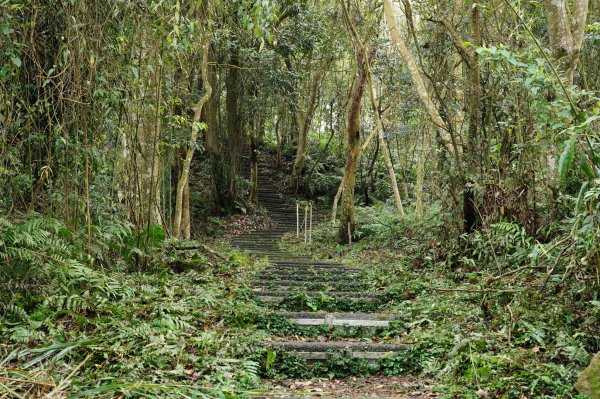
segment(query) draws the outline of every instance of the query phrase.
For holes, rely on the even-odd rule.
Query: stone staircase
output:
[[[301,329],[318,328],[328,330],[348,330],[343,340],[335,336],[327,340],[308,337],[276,337],[265,345],[280,352],[284,351],[311,362],[325,360],[334,352],[348,357],[366,359],[371,361],[390,356],[406,348],[402,345],[383,342],[379,333],[389,327],[395,315],[380,312],[381,294],[370,290],[361,268],[332,262],[318,261],[306,256],[295,255],[280,248],[278,244],[286,233],[296,233],[296,209],[290,196],[286,197],[279,192],[274,184],[275,178],[264,172],[269,169],[265,164],[259,166],[259,178],[258,201],[276,224],[272,229],[247,233],[235,238],[231,243],[239,248],[269,258],[269,266],[254,276],[252,283],[256,300]],[[326,303],[326,311],[312,311],[305,303],[312,300]],[[352,331],[361,331],[360,336],[353,335]],[[361,339],[366,333],[368,340]]]

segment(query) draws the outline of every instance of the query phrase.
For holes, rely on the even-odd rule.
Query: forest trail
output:
[[[377,361],[407,349],[404,345],[386,343],[380,338],[393,321],[394,316],[381,310],[383,299],[380,292],[370,291],[362,269],[358,267],[329,261],[318,261],[306,256],[297,255],[280,248],[279,244],[286,234],[296,232],[296,207],[276,187],[274,178],[263,172],[259,176],[258,201],[267,211],[274,223],[274,227],[241,235],[232,240],[233,246],[270,259],[267,268],[256,274],[252,282],[256,299],[265,306],[271,308],[299,328],[328,330],[332,335],[314,337],[298,335],[284,336],[274,336],[264,344],[277,354],[284,352],[304,359],[310,364],[316,364],[335,356],[351,359],[362,359],[377,367]],[[300,393],[304,395],[312,393],[320,397],[341,398],[384,397],[422,398],[431,397],[429,393],[424,394],[416,388],[422,386],[406,379],[390,381],[384,377],[360,378],[360,371],[356,371],[355,377],[345,381],[316,383],[312,380],[292,380],[276,384],[267,398],[286,398]],[[269,169],[266,165],[261,165],[261,172]],[[313,300],[319,305],[306,306]]]

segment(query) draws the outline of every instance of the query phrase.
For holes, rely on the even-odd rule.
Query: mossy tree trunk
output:
[[[238,162],[243,137],[241,128],[240,105],[240,98],[242,94],[239,65],[238,50],[234,49],[231,55],[230,62],[231,66],[228,70],[225,83],[226,89],[226,96],[225,103],[227,116],[226,120],[227,134],[227,145],[226,152],[227,156],[226,177],[226,195],[223,199],[222,206],[226,211],[231,211],[234,209],[237,196],[236,178],[237,174]]]
[[[192,159],[200,130],[200,121],[203,108],[213,92],[208,79],[208,66],[209,42],[207,38],[204,46],[201,67],[201,73],[202,83],[204,87],[204,94],[200,100],[195,104],[190,139],[187,145],[185,156],[182,163],[181,172],[177,184],[175,210],[172,235],[176,238],[184,237],[190,239],[189,182],[189,177]]]
[[[338,240],[342,243],[347,243],[351,242],[351,236],[355,229],[355,220],[354,195],[356,180],[356,173],[360,158],[361,152],[360,115],[361,105],[367,78],[366,57],[370,57],[365,47],[356,48],[357,75],[350,93],[348,104],[345,130],[346,154],[345,172],[343,178],[342,185],[340,223],[338,233]]]

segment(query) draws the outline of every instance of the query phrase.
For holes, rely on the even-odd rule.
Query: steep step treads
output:
[[[245,233],[231,240],[233,245],[256,256],[268,258],[268,265],[253,276],[251,282],[255,298],[266,307],[273,308],[281,316],[301,330],[313,335],[315,328],[324,329],[335,334],[328,342],[292,341],[285,337],[289,330],[282,330],[281,341],[266,342],[265,346],[278,351],[285,351],[312,362],[326,360],[334,352],[347,356],[375,361],[406,349],[404,345],[375,342],[346,341],[336,338],[341,330],[345,337],[364,338],[364,334],[374,338],[385,332],[397,315],[380,312],[366,313],[365,310],[381,308],[381,292],[371,291],[363,269],[353,266],[294,254],[282,248],[279,243],[287,235],[295,238],[297,229],[297,210],[291,196],[279,193],[275,184],[276,177],[265,173],[271,166],[259,162],[258,197],[259,205],[267,212],[274,224],[269,229]],[[313,225],[325,215],[319,215],[318,209],[313,209]],[[304,207],[299,208],[300,224],[304,223]],[[320,307],[329,311],[307,311]],[[300,239],[304,239],[304,231],[301,226]]]

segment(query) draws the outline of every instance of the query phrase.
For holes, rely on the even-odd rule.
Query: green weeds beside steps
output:
[[[237,398],[251,395],[261,376],[334,377],[375,372],[372,364],[334,352],[328,361],[311,364],[288,353],[268,350],[264,343],[272,336],[370,337],[371,332],[299,327],[256,303],[249,282],[257,270],[265,267],[264,261],[255,262],[224,247],[220,251],[226,260],[214,256],[197,242],[175,243],[162,239],[159,231],[148,230],[147,247],[136,248],[128,225],[104,226],[94,247],[103,257],[88,257],[83,234],[71,232],[55,220],[34,218],[20,222],[1,220],[0,255],[2,283],[11,282],[0,294],[0,389],[11,397],[51,394],[57,397],[161,397]],[[578,398],[572,387],[577,375],[600,346],[597,328],[600,322],[598,291],[589,275],[589,257],[581,252],[593,247],[591,238],[565,240],[562,234],[544,244],[532,239],[514,225],[501,225],[461,238],[447,238],[436,215],[419,221],[395,218],[384,207],[358,213],[382,224],[349,248],[336,245],[328,228],[317,228],[312,246],[297,246],[295,250],[337,257],[345,263],[364,266],[364,278],[386,289],[375,307],[372,299],[333,298],[324,293],[315,299],[302,293],[286,298],[284,305],[291,310],[362,311],[381,310],[399,317],[388,328],[374,332],[378,339],[409,343],[411,348],[378,362],[379,372],[390,374],[421,374],[436,379],[441,398],[477,398],[483,396],[508,398]]]
[[[374,361],[354,357],[346,351],[329,351],[327,360],[315,362],[310,362],[291,353],[272,349],[264,349],[254,354],[253,358],[263,366],[265,376],[278,379],[295,378],[312,378],[316,377],[329,378],[342,378],[350,376],[366,376],[376,374],[394,375],[405,374],[416,374],[420,369],[424,361],[430,357],[430,353],[415,347]]]
[[[258,346],[265,334],[239,329],[224,322],[223,315],[250,299],[251,293],[244,283],[252,271],[248,260],[240,254],[221,251],[225,260],[211,255],[197,242],[168,242],[157,232],[150,230],[149,245],[143,250],[132,249],[133,240],[127,228],[101,235],[96,246],[113,249],[103,253],[106,264],[96,263],[92,267],[77,238],[56,221],[34,217],[19,223],[0,219],[0,250],[2,293],[0,307],[0,397],[106,398],[167,398],[171,397],[236,398],[248,396],[258,385],[261,365],[243,357],[247,347]],[[144,272],[136,272],[136,263],[143,266]]]
[[[335,297],[327,295],[327,292],[323,292],[316,296],[312,296],[302,292],[289,295],[277,304],[280,308],[292,311],[321,311],[342,312],[346,311],[361,312],[367,312],[377,310],[381,304],[378,298],[369,298]]]
[[[437,380],[437,390],[442,398],[580,398],[572,387],[578,374],[587,364],[591,355],[600,350],[600,302],[593,261],[597,247],[597,229],[588,218],[547,227],[536,240],[517,224],[502,221],[469,235],[451,236],[452,229],[445,225],[448,217],[434,209],[422,219],[396,217],[392,207],[379,204],[370,208],[357,208],[358,226],[353,246],[337,245],[334,228],[320,225],[313,233],[313,243],[307,246],[292,239],[285,244],[292,252],[320,258],[324,255],[342,263],[362,266],[366,280],[379,287],[385,287],[381,308],[400,317],[385,333],[413,344],[410,351],[398,354],[398,363],[387,359],[383,369],[386,373],[417,373]]]

